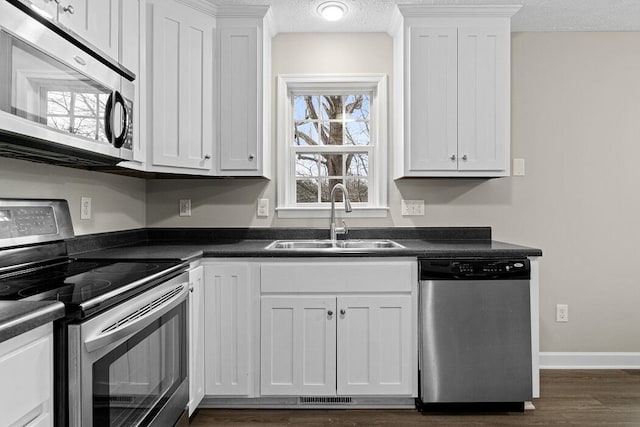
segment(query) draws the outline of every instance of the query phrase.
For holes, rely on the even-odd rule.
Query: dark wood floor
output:
[[[640,427],[640,370],[548,370],[541,373],[541,398],[535,400],[536,410],[523,413],[495,414],[470,414],[424,415],[412,410],[236,410],[201,409],[192,420],[191,427],[220,426],[367,426],[421,427],[428,426],[576,426],[584,427],[609,426]]]

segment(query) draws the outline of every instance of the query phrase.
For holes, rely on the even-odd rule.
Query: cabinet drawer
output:
[[[377,259],[367,259],[355,261],[330,261],[262,263],[261,268],[261,293],[274,293],[285,292],[289,293],[310,292],[332,293],[353,292],[411,292],[412,285],[417,279],[417,263],[413,261],[392,261]]]

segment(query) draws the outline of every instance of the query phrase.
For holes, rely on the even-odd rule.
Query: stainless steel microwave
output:
[[[27,7],[28,2],[0,0],[0,155],[4,156],[70,166],[86,167],[116,164],[133,158],[133,132],[134,84],[100,55],[99,51],[92,53],[90,47],[73,39]]]

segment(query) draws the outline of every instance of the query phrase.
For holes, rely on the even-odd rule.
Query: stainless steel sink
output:
[[[402,249],[405,247],[391,240],[339,240],[335,241],[327,240],[277,240],[268,245],[265,249],[270,250],[310,251],[335,252],[376,251],[377,250]]]

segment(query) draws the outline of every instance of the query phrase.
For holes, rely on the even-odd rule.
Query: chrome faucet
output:
[[[335,220],[335,197],[336,191],[339,187],[342,190],[344,202],[344,207],[346,214],[352,211],[351,205],[348,192],[346,188],[343,184],[339,183],[332,188],[330,197],[331,203],[330,231],[330,239],[333,241],[337,240],[337,234],[347,234],[348,232],[345,221],[342,221],[343,225],[342,227],[336,227]]]

